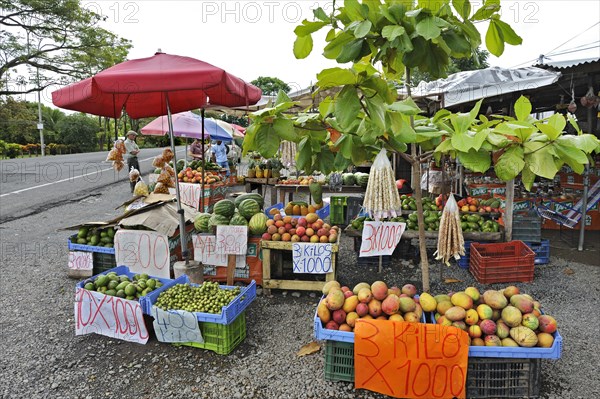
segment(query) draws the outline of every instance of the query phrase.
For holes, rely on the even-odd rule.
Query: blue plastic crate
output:
[[[496,358],[535,359],[535,358],[554,359],[558,359],[561,357],[562,347],[562,337],[557,330],[556,332],[552,334],[554,337],[554,342],[551,348],[547,348],[533,347],[529,348],[525,347],[477,346],[469,346],[469,357]]]
[[[280,214],[283,216],[291,216],[294,218],[299,218],[303,216],[297,215],[286,215],[284,211],[283,212],[284,204],[282,203],[278,203],[274,205],[265,209],[264,213],[272,220],[273,216],[270,212],[272,209],[276,209],[280,210]],[[330,205],[325,203],[322,208],[316,211],[316,214],[323,220],[329,216],[330,212]]]
[[[530,247],[535,254],[535,259],[534,264],[545,264],[549,263],[550,251],[550,243],[547,239],[540,242],[541,243],[529,242],[525,242],[526,245]]]
[[[227,325],[233,322],[250,304],[256,297],[256,283],[253,279],[250,284],[242,289],[240,293],[230,304],[223,308],[221,314],[194,312],[199,322],[208,322]],[[143,313],[151,316],[151,308],[156,302],[160,293],[178,284],[183,284],[190,283],[189,278],[183,274],[184,279],[171,280],[168,284],[163,285],[160,289],[153,291],[146,296],[140,299],[140,303]],[[233,286],[225,286],[223,285],[219,288],[226,289],[233,289],[237,287]]]
[[[470,249],[471,241],[465,241],[464,244],[465,251],[465,255],[460,257],[457,261],[458,266],[463,269],[467,269],[469,268],[470,258]]]
[[[118,275],[127,275],[131,280],[137,273],[131,272],[127,266],[119,266],[114,268],[104,271],[103,272],[81,281],[76,284],[76,288],[84,288],[85,282],[88,280],[95,280],[96,277],[100,275],[105,275],[111,272],[115,272]],[[149,277],[159,281],[163,284],[163,287],[174,282],[183,281],[181,277],[174,280],[152,276]],[[146,298],[141,296],[140,301],[140,305],[142,305],[142,298]],[[158,291],[157,289],[152,292]]]
[[[76,251],[93,252],[111,254],[115,254],[115,249],[107,247],[99,246],[92,246],[81,244],[77,244],[76,242],[72,242],[70,238],[77,237],[75,236],[67,238],[68,244],[68,249],[72,251]]]
[[[321,321],[318,317],[316,310],[315,309],[314,322],[314,335],[317,340],[321,340],[336,341],[341,342],[354,343],[354,334],[353,332],[325,329],[322,325]],[[426,312],[423,312],[423,316],[421,322],[425,323],[428,317],[433,317],[431,316],[426,316]],[[320,299],[322,299],[326,296],[324,296]]]

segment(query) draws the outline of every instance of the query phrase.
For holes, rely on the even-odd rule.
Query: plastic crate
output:
[[[469,357],[466,385],[466,398],[535,398],[539,397],[539,393],[541,372],[541,359],[496,359]]]
[[[114,247],[95,246],[80,244],[76,244],[77,235],[72,236],[67,239],[68,243],[68,249],[71,251],[79,251],[110,254],[115,254],[115,250]]]
[[[226,325],[233,323],[238,316],[245,310],[256,297],[256,282],[253,280],[249,285],[243,288],[238,296],[233,301],[223,308],[220,314],[205,313],[199,312],[194,312],[199,322],[207,322]],[[190,283],[189,279],[185,274],[183,280],[172,280],[157,290],[151,292],[140,301],[143,313],[151,316],[151,309],[153,305],[157,300],[160,293],[172,287],[177,284],[181,284]],[[225,289],[233,289],[237,287],[221,285],[220,288]]]
[[[335,225],[345,224],[346,220],[346,211],[347,197],[343,196],[331,196],[330,199],[330,224]]]
[[[352,220],[361,214],[363,202],[364,201],[363,197],[347,197],[346,204],[346,213],[345,224],[348,225],[350,224]]]
[[[482,358],[505,358],[528,359],[558,359],[561,357],[562,349],[562,337],[557,330],[557,332],[553,333],[554,341],[552,347],[548,348],[533,347],[529,348],[525,347],[479,346],[469,346],[469,358],[473,357]]]
[[[335,381],[354,382],[354,343],[341,342],[328,340],[325,343],[325,367],[324,378],[328,381]]]
[[[222,355],[226,355],[232,352],[246,337],[246,323],[245,312],[243,312],[231,323],[226,325],[217,323],[207,322],[199,322],[200,330],[205,343],[192,342],[182,343],[172,343],[176,346],[187,346],[210,350]]]
[[[116,258],[114,254],[97,252],[92,252],[93,262],[93,275],[99,274],[117,267],[116,262]]]
[[[472,274],[479,283],[486,284],[509,282],[529,282],[533,281],[534,273],[534,266],[535,254],[524,242],[520,241],[510,241],[512,242],[489,244],[472,243],[470,249],[470,264],[469,269]]]
[[[470,256],[470,246],[472,242],[470,241],[464,241],[465,255],[460,257],[457,261],[458,266],[463,269],[467,269],[469,268]]]
[[[523,214],[515,214],[513,217],[512,240],[517,240],[537,243],[541,243],[541,229],[542,221],[540,216],[536,213],[531,211]]]
[[[281,216],[290,216],[294,218],[299,218],[303,216],[299,215],[287,215],[284,211],[284,203],[278,203],[265,209],[264,213],[272,220],[273,216],[270,212],[273,209],[279,209]],[[316,214],[323,220],[329,216],[330,212],[330,205],[325,203],[322,208],[316,211]]]
[[[550,243],[548,239],[540,241],[542,243],[525,242],[528,247],[535,253],[535,259],[534,264],[545,264],[549,263],[550,251]]]
[[[76,284],[76,288],[84,288],[85,282],[90,279],[93,280],[99,275],[103,274],[107,274],[110,272],[114,272],[118,275],[127,275],[131,280],[137,273],[131,272],[127,266],[118,266],[104,271],[84,280],[80,281]],[[181,278],[184,276],[178,278],[174,280],[157,277],[153,276],[148,276],[159,281],[165,286],[174,283],[180,283],[185,280]],[[143,309],[142,303],[142,299],[147,298],[145,297],[139,298],[140,302],[140,307],[141,305]],[[158,291],[157,289],[152,292]]]

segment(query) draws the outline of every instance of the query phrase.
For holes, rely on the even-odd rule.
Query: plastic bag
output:
[[[385,148],[382,148],[376,157],[370,169],[369,177],[363,205],[367,213],[377,220],[389,217],[394,217],[401,213],[401,203],[397,188],[393,171]]]
[[[172,177],[164,168],[159,175],[156,181],[167,185],[172,184]]]
[[[109,152],[106,159],[107,163],[109,161],[122,161],[123,159],[123,157],[121,153],[115,148],[114,148],[109,151]]]
[[[165,164],[165,161],[162,155],[159,155],[154,158],[152,165],[157,168],[163,168]]]
[[[173,159],[174,155],[174,154],[170,148],[165,148],[162,153],[162,157],[164,162],[167,163],[171,161]]]
[[[156,185],[153,192],[157,194],[169,194],[169,190],[167,186],[165,184],[161,183],[156,183]]]
[[[118,150],[121,154],[125,154],[127,151],[123,140],[119,139],[117,140],[116,140],[114,144],[114,148]]]
[[[114,161],[113,164],[113,168],[118,172],[122,170],[124,168],[125,164],[122,160],[120,161]]]
[[[174,178],[176,174],[175,175],[175,170],[169,164],[165,164],[164,168],[162,169],[166,170],[169,175]]]
[[[457,260],[465,255],[464,240],[461,224],[459,208],[453,194],[450,194],[442,212],[438,236],[437,250],[434,254],[437,260],[442,260],[445,264],[449,265],[449,259],[453,257]]]
[[[129,176],[130,182],[137,182],[140,178],[140,172],[136,169],[133,167],[132,167],[129,173]]]
[[[148,196],[149,194],[149,189],[146,183],[140,178],[140,179],[136,184],[134,188],[133,195],[136,196],[141,196],[139,195]]]

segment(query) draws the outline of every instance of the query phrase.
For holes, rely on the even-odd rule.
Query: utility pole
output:
[[[37,77],[38,91],[38,120],[37,129],[39,130],[40,134],[40,136],[41,156],[45,156],[45,148],[43,130],[42,110],[41,105],[41,95],[39,75],[39,68],[36,68]]]

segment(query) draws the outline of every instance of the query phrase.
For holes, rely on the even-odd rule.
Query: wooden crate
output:
[[[321,281],[292,280],[284,279],[282,252],[292,251],[292,242],[287,242],[262,240],[261,243],[263,274],[262,278],[263,286],[263,290],[266,295],[270,295],[270,289],[314,291],[321,291],[325,283],[329,281],[335,280],[336,266],[336,257],[339,250],[339,241],[341,234],[338,237],[338,242],[332,245],[332,265],[333,271],[324,275],[324,279]],[[277,269],[277,273],[280,278],[272,278],[272,265]],[[310,275],[314,277],[319,275]],[[302,274],[297,275],[302,277]]]

